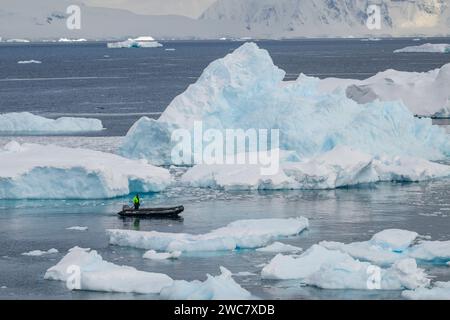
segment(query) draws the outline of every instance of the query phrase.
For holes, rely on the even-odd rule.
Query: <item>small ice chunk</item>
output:
[[[403,291],[402,296],[408,299],[413,300],[450,300],[450,282],[436,282],[433,287],[427,288],[423,287],[412,290]]]
[[[302,251],[302,248],[279,242],[275,242],[265,247],[256,249],[256,251],[265,252],[276,253],[293,252],[297,252]]]
[[[72,226],[74,227],[69,227],[65,229],[68,230],[83,231],[87,231],[88,229],[88,227],[84,226]]]
[[[231,272],[224,267],[220,267],[221,273],[219,276],[215,276],[207,275],[207,280],[203,282],[199,281],[194,281],[190,282],[184,281],[174,281],[172,286],[164,288],[161,292],[161,296],[163,299],[174,300],[247,300],[252,298],[251,293],[246,290],[233,280]]]
[[[22,255],[27,256],[41,256],[50,254],[54,254],[60,252],[57,249],[53,248],[46,251],[39,250],[35,250],[23,253],[22,254]]]
[[[19,64],[40,64],[43,62],[36,60],[22,60],[17,62]]]
[[[403,251],[409,247],[418,236],[418,233],[406,230],[396,229],[387,229],[377,233],[372,237],[371,241],[374,245],[378,245],[382,247],[390,250],[399,252]]]
[[[153,260],[159,260],[176,259],[181,256],[182,252],[178,251],[168,252],[159,252],[159,253],[154,250],[150,250],[146,252],[145,252],[143,256],[143,258]]]

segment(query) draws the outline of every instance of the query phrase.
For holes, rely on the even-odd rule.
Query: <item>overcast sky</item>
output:
[[[137,13],[146,14],[154,14],[158,15],[165,14],[174,14],[183,15],[196,18],[210,5],[217,0],[81,0],[88,5],[126,9]]]

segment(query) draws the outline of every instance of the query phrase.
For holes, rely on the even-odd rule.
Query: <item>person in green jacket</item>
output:
[[[139,210],[140,202],[139,194],[136,194],[136,195],[133,199],[134,208],[135,210]]]

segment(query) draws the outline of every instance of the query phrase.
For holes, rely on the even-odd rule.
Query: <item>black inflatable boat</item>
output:
[[[123,206],[122,211],[117,213],[122,217],[127,217],[148,218],[152,218],[177,217],[180,213],[184,211],[184,207],[182,206],[171,207],[161,208],[141,208],[137,210],[128,206]]]

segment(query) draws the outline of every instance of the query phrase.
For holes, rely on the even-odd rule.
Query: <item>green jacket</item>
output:
[[[135,204],[139,204],[140,203],[140,199],[139,198],[135,196],[133,199],[133,203]]]

